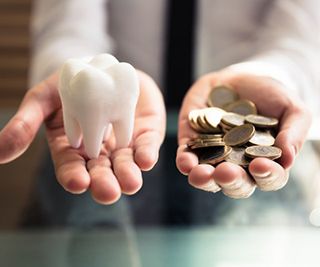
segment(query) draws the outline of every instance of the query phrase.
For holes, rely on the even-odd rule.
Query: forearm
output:
[[[69,0],[35,0],[33,7],[33,15],[31,23],[32,42],[32,60],[30,74],[30,85],[33,85],[42,80],[58,68],[67,58],[74,57],[80,57],[97,54],[103,52],[110,52],[112,49],[112,43],[107,34],[106,0],[93,0],[89,1]]]
[[[318,105],[315,100],[317,94],[319,94],[320,82],[320,78],[318,74],[320,58],[319,53],[320,42],[317,33],[320,27],[318,11],[320,7],[318,1],[312,0],[296,0],[292,1],[285,0],[281,1],[275,1],[275,5],[271,11],[266,21],[265,27],[260,32],[259,40],[260,52],[245,62],[231,66],[231,68],[237,71],[243,71],[265,76],[269,76],[283,83],[290,93],[296,93],[306,100],[311,110],[316,110]]]

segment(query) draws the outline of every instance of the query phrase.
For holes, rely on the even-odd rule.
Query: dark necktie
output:
[[[196,0],[190,0],[181,1],[177,0],[168,0],[168,8],[166,44],[166,51],[164,75],[164,83],[166,94],[165,98],[167,106],[169,110],[177,110],[181,105],[184,95],[192,83],[193,79],[193,60],[194,38],[196,7]],[[177,171],[174,160],[177,146],[176,139],[176,135],[167,134],[166,143],[164,150],[165,178],[164,176],[165,188],[165,223],[169,225],[175,225],[182,224],[187,225],[191,223],[192,211],[192,187],[187,183],[187,178],[183,176]]]
[[[193,60],[194,40],[196,16],[196,0],[187,0],[183,1],[175,0],[168,0],[168,7],[166,49],[166,68],[164,72],[164,84],[166,92],[166,101],[167,107],[172,108],[180,107],[182,101],[185,93],[192,83],[193,79]]]

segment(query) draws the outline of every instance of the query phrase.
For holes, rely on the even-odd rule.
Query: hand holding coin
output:
[[[279,190],[287,183],[289,172],[295,157],[304,142],[310,123],[310,115],[304,106],[299,100],[289,96],[282,84],[270,78],[245,74],[234,73],[227,70],[209,74],[200,79],[192,86],[185,98],[179,115],[179,145],[176,161],[178,169],[184,174],[188,175],[189,183],[195,187],[203,190],[216,192],[220,189],[227,195],[234,198],[242,198],[249,197],[257,187],[265,191]]]

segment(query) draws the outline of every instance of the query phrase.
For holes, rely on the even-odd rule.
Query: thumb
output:
[[[295,106],[287,109],[283,116],[281,121],[282,121],[278,135],[277,134],[275,145],[282,149],[282,155],[279,162],[286,169],[290,168],[293,165],[296,154],[300,151],[304,142],[311,124],[311,116],[308,110],[303,107],[299,107]]]
[[[29,90],[25,96],[17,112],[0,132],[0,163],[7,163],[15,159],[26,151],[33,140],[39,128],[44,120],[60,106],[60,101],[56,85],[57,83],[57,75],[53,75],[45,81]]]

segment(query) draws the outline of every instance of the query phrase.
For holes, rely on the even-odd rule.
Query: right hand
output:
[[[199,79],[190,89],[184,99],[179,118],[179,132],[178,136],[179,146],[177,153],[176,164],[181,173],[187,175],[190,184],[195,187],[207,191],[217,191],[220,187],[225,194],[234,198],[243,198],[248,197],[253,193],[256,184],[261,190],[268,191],[273,191],[282,188],[288,180],[289,175],[289,171],[293,165],[295,159],[305,140],[311,121],[310,113],[301,101],[289,95],[288,90],[279,82],[268,77],[252,75],[250,74],[230,71],[230,69],[225,69],[218,72],[208,74]],[[207,98],[210,91],[217,84],[223,84],[232,86],[241,98],[248,99],[254,102],[262,115],[278,118],[280,125],[275,145],[282,149],[282,156],[277,162],[264,158],[257,158],[251,161],[249,167],[250,177],[246,171],[241,167],[232,163],[227,162],[223,162],[214,167],[208,164],[199,164],[197,156],[187,148],[187,144],[190,139],[197,134],[189,125],[188,115],[191,110],[207,107]]]
[[[102,150],[98,159],[89,160],[85,155],[83,147],[75,149],[69,145],[63,124],[61,103],[57,87],[58,81],[58,73],[54,74],[44,81],[29,90],[26,94],[17,112],[0,133],[0,164],[11,162],[26,151],[33,140],[43,122],[45,123],[47,138],[53,161],[58,182],[68,191],[75,194],[83,192],[90,188],[93,198],[98,202],[104,204],[111,204],[118,200],[122,193],[134,195],[142,186],[142,171],[150,170],[157,163],[160,146],[163,141],[165,132],[165,111],[163,99],[159,89],[150,77],[142,72],[138,72],[140,83],[140,94],[136,110],[133,139],[129,147],[116,150],[112,138],[104,143]]]

